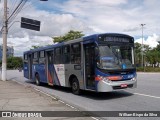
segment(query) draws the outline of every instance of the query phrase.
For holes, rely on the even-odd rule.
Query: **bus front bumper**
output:
[[[109,82],[102,80],[98,82],[97,87],[97,92],[107,92],[116,91],[128,88],[136,88],[137,86],[137,81],[135,77],[134,79],[122,81],[113,81]]]

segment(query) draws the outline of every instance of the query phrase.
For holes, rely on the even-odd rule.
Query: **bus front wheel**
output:
[[[40,79],[38,74],[36,74],[35,77],[36,85],[39,86],[40,86]]]
[[[80,89],[78,80],[75,76],[72,81],[72,90],[73,94],[79,95],[81,91],[80,90]]]

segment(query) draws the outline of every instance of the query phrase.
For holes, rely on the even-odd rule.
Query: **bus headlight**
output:
[[[104,81],[108,83],[109,83],[113,82],[106,77],[100,76],[98,76],[94,79],[97,81]]]
[[[135,76],[134,78],[130,79],[133,81],[136,81],[137,80]]]
[[[105,77],[104,76],[102,80],[108,83],[110,83],[113,82]]]

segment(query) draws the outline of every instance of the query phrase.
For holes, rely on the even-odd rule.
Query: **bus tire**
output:
[[[36,74],[35,77],[35,81],[37,86],[40,86],[40,79],[38,74]]]
[[[78,79],[75,77],[72,79],[72,85],[71,86],[73,94],[78,95],[79,95],[81,91],[79,85]]]

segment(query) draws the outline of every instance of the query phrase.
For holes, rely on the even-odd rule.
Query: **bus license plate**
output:
[[[127,84],[121,84],[121,88],[123,88],[127,87]]]

